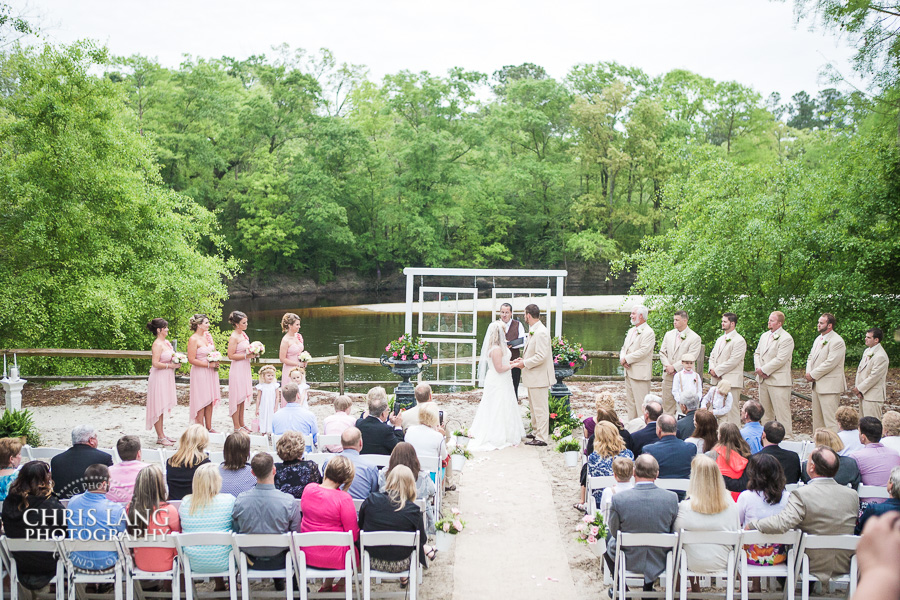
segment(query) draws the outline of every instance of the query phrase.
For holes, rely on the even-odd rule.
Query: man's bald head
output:
[[[676,419],[672,415],[664,414],[657,418],[658,437],[669,435],[673,435],[676,433],[677,425]]]

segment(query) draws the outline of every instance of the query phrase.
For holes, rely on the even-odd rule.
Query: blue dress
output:
[[[616,457],[623,457],[634,459],[632,451],[625,448],[617,456],[613,457],[602,457],[594,451],[588,457],[588,477],[609,476],[613,475],[612,463]],[[592,490],[597,506],[601,505],[602,489]]]
[[[180,507],[179,514],[183,533],[206,532],[232,532],[232,513],[236,497],[225,493],[219,493],[213,500],[211,504],[196,514],[190,514],[191,500],[191,495],[184,498]],[[193,572],[200,573],[207,573],[227,571],[232,551],[232,546],[206,545],[208,546],[189,546],[184,549]]]
[[[0,476],[0,501],[5,500],[8,494],[9,489],[12,483],[16,478],[18,474],[18,471],[14,471],[13,473],[4,476]]]

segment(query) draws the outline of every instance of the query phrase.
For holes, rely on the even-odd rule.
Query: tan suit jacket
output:
[[[720,336],[717,340],[710,354],[709,363],[709,370],[717,373],[718,377],[711,377],[711,384],[716,385],[721,379],[729,382],[733,388],[742,389],[744,380],[743,371],[747,345],[745,340],[736,330],[728,334]]]
[[[524,362],[521,379],[522,384],[529,388],[537,388],[548,387],[556,382],[552,353],[550,336],[549,332],[542,322],[538,321],[530,328],[529,333],[526,337],[526,344],[522,354]]]
[[[682,358],[684,354],[694,354],[695,361],[699,361],[699,356],[701,349],[701,337],[688,327],[682,332],[678,332],[677,329],[672,329],[665,334],[660,348],[659,355],[663,367],[672,366],[675,368],[676,372],[682,370]],[[680,340],[678,339],[683,333],[685,338]]]
[[[791,371],[791,361],[794,348],[794,341],[790,334],[780,327],[776,332],[765,331],[761,336],[754,355],[754,362],[755,368],[759,368],[769,377],[765,380],[757,375],[757,383],[762,384],[764,381],[773,386],[792,386]]]
[[[843,338],[835,332],[831,331],[823,337],[817,337],[813,344],[806,366],[806,370],[813,378],[813,389],[820,394],[839,394],[847,389],[844,367],[846,348]]]
[[[886,377],[889,365],[889,358],[880,343],[871,348],[866,348],[857,371],[855,382],[855,387],[864,395],[864,401],[884,403],[886,399]]]
[[[655,344],[655,333],[646,322],[639,326],[630,328],[620,352],[620,360],[624,359],[631,367],[625,371],[629,377],[636,380],[650,380],[652,372],[652,357]]]
[[[788,503],[782,511],[777,514],[748,524],[748,528],[754,528],[764,533],[780,533],[799,528],[803,533],[826,535],[853,534],[859,510],[859,497],[853,489],[840,485],[830,478],[817,478],[791,492]],[[849,573],[851,553],[823,550],[810,553],[810,571],[821,580],[829,578],[834,574]]]

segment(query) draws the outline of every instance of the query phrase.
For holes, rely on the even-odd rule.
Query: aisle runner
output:
[[[455,539],[454,600],[470,600],[478,598],[496,598],[574,600],[578,599],[562,543],[548,478],[537,453],[548,450],[522,446],[497,451],[477,453],[466,465],[462,477],[465,484],[460,488],[459,505],[468,528]]]

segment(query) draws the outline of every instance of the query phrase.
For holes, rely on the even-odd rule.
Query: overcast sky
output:
[[[68,42],[88,37],[107,45],[117,55],[139,54],[157,57],[164,66],[177,66],[184,56],[245,58],[253,54],[272,54],[271,45],[285,43],[310,50],[329,47],[339,61],[368,65],[372,80],[404,69],[443,74],[453,65],[490,74],[505,65],[535,62],[560,79],[572,65],[583,62],[614,61],[642,68],[653,76],[681,67],[718,80],[738,80],[765,95],[777,90],[785,100],[799,90],[814,92],[832,85],[819,74],[831,62],[844,76],[852,76],[849,44],[818,28],[810,32],[811,21],[796,22],[791,1],[773,2],[766,0],[646,0],[642,2],[599,0],[456,0],[447,3],[422,0],[346,0],[342,2],[295,0],[12,0],[10,4],[36,19],[52,42]]]

